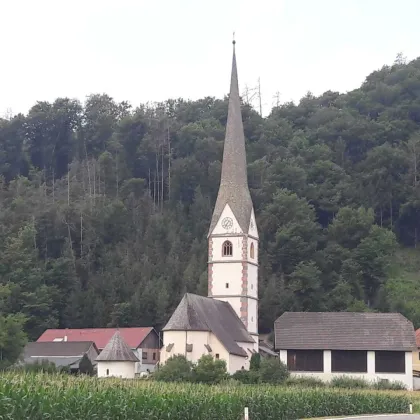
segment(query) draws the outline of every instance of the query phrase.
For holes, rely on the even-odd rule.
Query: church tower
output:
[[[221,181],[208,236],[209,255],[208,260],[208,297],[229,302],[249,332],[256,342],[255,350],[258,350],[258,244],[259,240],[253,206],[248,185],[245,143],[238,83],[235,47],[235,41],[233,41],[233,55],[227,124],[224,145]]]

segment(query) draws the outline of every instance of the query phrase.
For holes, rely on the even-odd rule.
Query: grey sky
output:
[[[344,92],[358,87],[370,72],[392,62],[400,50],[410,60],[420,56],[419,0],[181,0],[0,0],[0,37],[1,49],[0,82],[0,116],[10,107],[14,113],[25,112],[39,100],[52,101],[61,95],[84,100],[89,93],[107,93],[117,100],[127,100],[135,106],[143,102],[175,98],[196,99],[206,96],[222,97],[229,89],[232,31],[236,32],[240,91],[255,86],[260,76],[265,115],[274,102],[275,92],[280,91],[280,101],[298,100],[309,90],[318,95],[328,89]]]

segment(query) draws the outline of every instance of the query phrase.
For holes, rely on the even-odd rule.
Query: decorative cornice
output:
[[[254,300],[258,302],[259,301],[258,297],[254,297],[247,294],[248,295],[214,295],[210,297],[215,298],[248,298]]]
[[[242,264],[243,263],[247,263],[254,266],[259,267],[259,264],[248,260],[230,260],[232,259],[226,260],[230,257],[224,257],[227,259],[220,260],[218,259],[212,260],[208,260],[207,264],[220,263],[238,263]]]

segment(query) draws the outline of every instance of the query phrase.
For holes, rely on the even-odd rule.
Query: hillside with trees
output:
[[[90,95],[85,102],[60,97],[52,103],[38,102],[26,114],[0,119],[0,345],[5,361],[12,356],[22,328],[33,341],[47,328],[152,325],[162,327],[185,292],[207,294],[207,233],[219,183],[228,99],[205,98],[197,101],[175,100],[134,108],[125,102],[118,103],[105,94]],[[308,93],[298,104],[286,103],[274,108],[264,119],[248,104],[243,103],[243,118],[247,144],[249,181],[261,238],[260,267],[260,330],[269,332],[275,318],[286,310],[325,311],[358,310],[400,311],[420,327],[420,281],[417,248],[420,239],[420,58],[407,63],[399,55],[394,63],[370,74],[360,88],[345,94],[329,91],[318,97]]]

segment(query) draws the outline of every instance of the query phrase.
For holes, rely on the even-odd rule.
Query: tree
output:
[[[192,380],[193,382],[209,384],[216,384],[220,382],[227,377],[226,364],[224,360],[219,359],[215,359],[210,355],[202,355],[194,366],[192,370]]]
[[[261,358],[260,353],[253,353],[250,360],[250,370],[257,371],[260,369],[261,362]]]
[[[264,358],[261,362],[259,373],[259,379],[260,383],[280,384],[285,382],[288,377],[289,377],[289,373],[285,364],[277,358]]]
[[[192,363],[187,360],[185,356],[181,355],[174,355],[169,358],[164,365],[159,368],[153,375],[154,379],[158,381],[171,382],[183,382],[191,380],[192,367]]]
[[[94,370],[93,366],[89,358],[86,353],[85,353],[79,363],[79,370],[81,374],[92,375]]]

